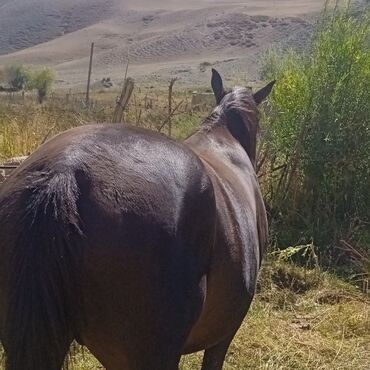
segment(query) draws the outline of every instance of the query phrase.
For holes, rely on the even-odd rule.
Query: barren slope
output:
[[[0,54],[5,54],[15,50],[25,48],[45,42],[96,23],[112,16],[112,5],[115,0],[61,0],[57,1],[41,0],[0,0]]]
[[[93,40],[96,45],[94,63],[94,80],[107,76],[120,80],[129,54],[132,74],[151,81],[155,80],[162,82],[174,73],[186,84],[203,83],[204,65],[215,64],[221,69],[225,68],[232,77],[246,70],[252,79],[257,75],[256,61],[261,52],[271,45],[281,44],[296,47],[303,47],[311,29],[310,18],[322,8],[324,0],[287,0],[283,1],[263,0],[228,1],[190,0],[185,2],[181,0],[124,0],[0,0],[0,55],[0,65],[15,62],[37,65],[51,65],[57,69],[61,86],[84,84],[90,44]]]

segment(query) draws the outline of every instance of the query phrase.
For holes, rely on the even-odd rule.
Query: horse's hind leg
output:
[[[187,265],[189,259],[178,257],[171,261],[161,254],[145,256],[139,255],[140,259],[134,258],[122,247],[114,253],[101,255],[93,250],[86,264],[85,300],[86,324],[82,331],[81,339],[96,358],[109,370],[177,370],[183,347],[191,329],[199,315],[204,299],[204,283]]]
[[[221,342],[205,351],[201,370],[222,370],[223,365],[226,354],[229,347],[236,333],[234,333],[228,337]]]
[[[101,340],[96,334],[95,339],[86,344],[89,349],[107,370],[178,370],[178,366],[181,356],[181,345],[174,343],[163,343],[160,337],[160,333],[154,337],[148,337],[131,345],[123,342],[121,344],[108,338]]]

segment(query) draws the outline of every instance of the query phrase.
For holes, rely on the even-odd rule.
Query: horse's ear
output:
[[[276,82],[275,80],[274,80],[254,94],[253,95],[255,101],[257,105],[261,104],[268,96],[271,92],[273,87]]]
[[[212,77],[211,84],[216,100],[217,105],[220,104],[221,101],[225,95],[226,94],[223,86],[223,82],[221,77],[219,73],[214,69],[212,69]]]

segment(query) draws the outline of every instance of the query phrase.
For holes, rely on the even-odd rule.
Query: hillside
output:
[[[55,1],[51,2],[47,0],[0,0],[0,54],[6,54],[20,49],[24,49],[51,40],[92,25],[112,15],[112,0],[69,0]]]
[[[241,2],[200,0],[196,1],[164,0],[155,1],[143,0],[60,0],[51,2],[47,0],[0,0],[0,65],[17,62],[35,65],[49,65],[55,67],[58,73],[60,86],[75,86],[85,82],[89,50],[92,40],[96,45],[94,63],[94,80],[107,76],[117,80],[122,79],[125,64],[129,55],[131,67],[130,73],[136,76],[146,76],[147,83],[164,81],[175,73],[183,83],[191,85],[208,83],[200,66],[216,64],[230,76],[239,76],[248,72],[248,79],[256,79],[258,70],[256,61],[261,52],[270,46],[280,44],[284,46],[303,47],[310,34],[312,17],[322,8],[324,0],[305,1],[301,0],[269,1],[246,0]]]

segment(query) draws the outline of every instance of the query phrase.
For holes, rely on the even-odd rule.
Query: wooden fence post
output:
[[[70,100],[71,93],[71,89],[70,88],[67,94],[66,92],[66,104],[69,104]]]
[[[119,99],[117,99],[116,106],[113,114],[112,121],[114,123],[120,123],[122,122],[125,109],[127,106],[131,97],[134,87],[134,80],[131,78],[126,78],[124,82],[124,83],[121,94]]]
[[[169,88],[168,105],[168,136],[171,137],[172,133],[172,122],[171,118],[172,114],[172,97],[173,87],[175,83],[177,80],[177,78],[172,78],[170,82]]]
[[[89,108],[89,100],[90,86],[92,67],[93,58],[94,48],[94,43],[92,43],[91,46],[90,54],[89,67],[87,84],[86,97],[86,101],[85,101],[87,109]]]

